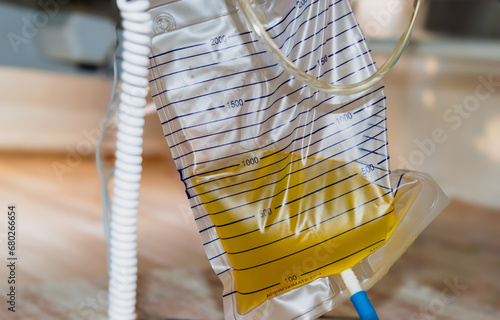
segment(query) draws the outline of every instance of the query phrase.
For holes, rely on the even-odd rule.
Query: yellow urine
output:
[[[268,299],[319,278],[339,273],[353,266],[385,242],[395,222],[393,199],[391,191],[368,182],[355,162],[349,163],[317,158],[302,158],[296,155],[269,151],[263,154],[253,153],[253,157],[260,159],[258,163],[247,166],[242,162],[240,166],[217,171],[212,174],[193,177],[193,183],[206,211],[215,227],[233,269],[234,278],[239,312],[244,314]]]

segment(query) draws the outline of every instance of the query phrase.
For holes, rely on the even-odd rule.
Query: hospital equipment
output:
[[[110,218],[106,213],[105,224],[109,223],[110,319],[135,319],[137,269],[136,220],[140,177],[145,98],[150,87],[175,162],[189,198],[208,258],[224,286],[224,306],[226,319],[312,319],[328,311],[349,295],[362,319],[377,319],[364,292],[379,280],[422,230],[447,204],[446,198],[429,176],[412,172],[390,171],[386,135],[385,98],[380,80],[399,58],[410,36],[421,1],[415,1],[415,13],[389,61],[377,70],[347,0],[253,1],[245,0],[208,2],[199,0],[169,1],[153,7],[148,1],[118,1],[123,20],[123,59],[120,88],[115,94],[119,96],[117,145],[113,195]]]

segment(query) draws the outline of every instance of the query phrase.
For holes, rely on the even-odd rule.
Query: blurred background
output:
[[[120,20],[113,0],[1,0],[0,5],[0,205],[16,204],[19,211],[21,304],[29,306],[16,315],[20,319],[96,319],[105,317],[106,295],[106,249],[103,236],[100,199],[101,187],[95,167],[94,153],[112,91],[113,59],[116,43],[116,25]],[[388,110],[389,142],[392,169],[403,168],[430,173],[452,200],[452,204],[429,228],[382,282],[375,287],[375,303],[382,304],[383,319],[420,319],[422,310],[438,319],[500,319],[499,249],[500,213],[500,0],[425,0],[410,46],[385,79]],[[146,120],[144,141],[145,159],[139,221],[140,314],[146,319],[173,317],[188,319],[221,319],[220,286],[207,261],[157,116],[152,111]],[[378,66],[387,59],[408,22],[413,9],[413,0],[357,0],[351,2]],[[444,280],[453,281],[457,278],[469,288],[455,301],[432,313],[432,301],[446,286]],[[407,304],[400,304],[382,292],[395,289]],[[105,141],[105,156],[112,157],[112,141]],[[354,316],[347,305],[336,314]],[[1,311],[0,319],[19,319]],[[4,230],[0,230],[1,242],[5,240]],[[198,306],[188,302],[193,299],[199,301]],[[49,297],[60,297],[59,303]]]

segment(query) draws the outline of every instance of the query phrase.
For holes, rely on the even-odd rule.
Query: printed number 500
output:
[[[259,210],[259,214],[260,218],[263,218],[271,215],[272,213],[271,208],[266,208],[268,209]]]

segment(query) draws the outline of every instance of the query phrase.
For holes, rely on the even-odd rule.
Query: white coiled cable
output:
[[[120,10],[123,22],[124,34],[122,72],[120,76],[122,81],[120,100],[118,111],[118,130],[117,137],[113,195],[111,206],[109,241],[109,297],[108,316],[110,320],[129,320],[136,319],[137,254],[137,212],[142,165],[142,151],[144,118],[145,114],[146,96],[148,92],[148,71],[152,24],[150,15],[146,11],[150,6],[149,1],[145,0],[133,1],[117,0],[117,4]]]

